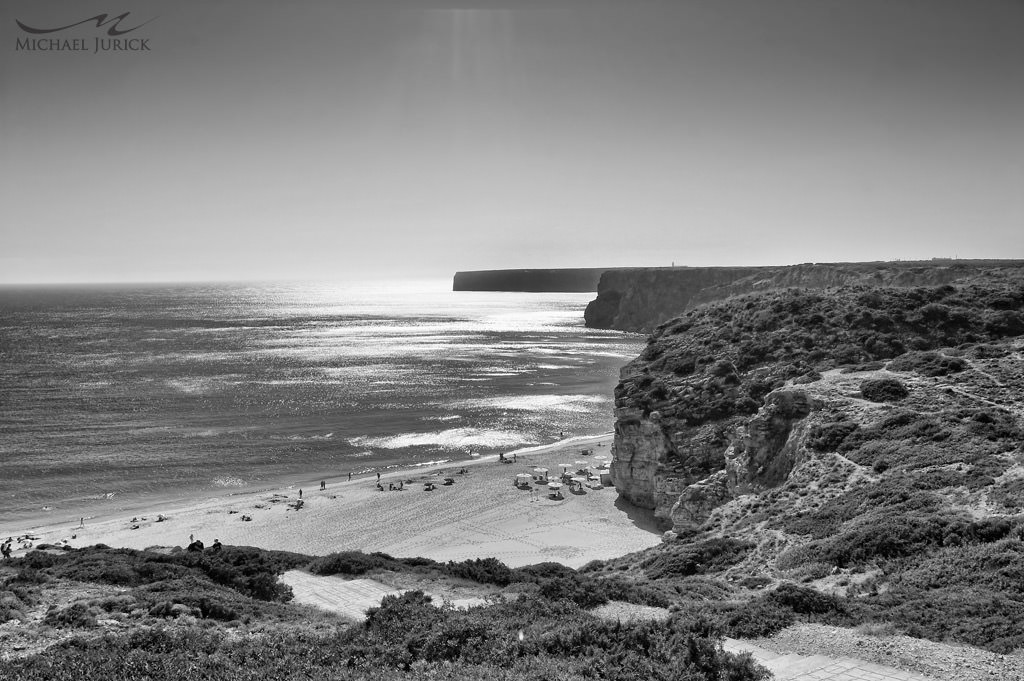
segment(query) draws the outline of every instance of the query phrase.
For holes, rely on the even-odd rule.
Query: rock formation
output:
[[[600,276],[609,268],[567,268],[565,269],[524,269],[461,271],[455,274],[453,282],[453,291],[511,291],[534,292],[596,292]]]
[[[618,493],[632,504],[649,509],[675,532],[691,532],[710,519],[715,510],[744,495],[756,495],[791,484],[794,472],[856,428],[856,417],[836,415],[848,411],[904,408],[912,396],[892,404],[865,399],[860,387],[910,371],[900,382],[914,385],[914,371],[927,378],[946,371],[964,371],[968,360],[952,361],[941,348],[960,348],[959,353],[989,353],[988,344],[1019,335],[1024,319],[1024,268],[1016,283],[918,288],[853,286],[825,291],[772,290],[708,304],[658,326],[642,355],[621,370],[616,399],[612,478]],[[849,380],[837,376],[842,367],[853,374]],[[838,458],[829,465],[850,466],[849,461]],[[983,421],[998,417],[974,414]]]
[[[902,262],[807,264],[777,267],[634,268],[610,270],[602,275],[597,289],[598,295],[587,307],[584,318],[588,327],[649,332],[659,324],[701,304],[740,294],[791,287],[819,289],[853,285],[888,286],[932,286],[969,280],[976,282],[986,279],[997,281],[1017,276],[1024,267],[1024,261],[938,260],[925,262]]]

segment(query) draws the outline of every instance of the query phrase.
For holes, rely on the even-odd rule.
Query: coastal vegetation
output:
[[[203,551],[46,547],[0,565],[0,621],[17,621],[38,637],[0,663],[0,679],[377,679],[503,679],[536,678],[742,680],[767,678],[748,658],[723,653],[719,638],[768,636],[800,621],[902,633],[1008,653],[1024,647],[1024,284],[1008,283],[900,289],[859,285],[836,290],[774,290],[711,303],[658,326],[642,355],[628,366],[615,393],[619,413],[617,458],[652,456],[650,470],[684,491],[674,499],[649,501],[672,530],[656,548],[572,569],[554,562],[512,568],[491,557],[445,562],[347,550],[319,557],[233,546]],[[477,592],[486,602],[464,611],[432,600],[418,587],[387,598],[359,624],[297,605],[279,575],[289,570],[426,585],[453,582]],[[620,621],[601,609],[611,603],[644,606],[658,616]],[[625,494],[634,481],[620,472],[616,483]]]
[[[638,602],[668,602],[619,577],[577,571],[552,562],[512,570],[493,558],[449,563],[349,552],[319,558],[243,547],[224,547],[223,552],[137,551],[95,546],[72,551],[46,547],[8,563],[0,595],[6,619],[30,620],[29,609],[50,602],[44,618],[36,624],[55,640],[42,652],[0,661],[0,678],[37,679],[218,679],[309,678],[317,679],[428,678],[478,679],[549,678],[667,679],[752,681],[768,677],[748,659],[725,653],[718,644],[719,625],[702,615],[677,611],[663,621],[610,621],[586,610],[613,597]],[[291,604],[291,591],[277,580],[280,572],[301,567],[322,574],[364,575],[398,571],[508,587],[508,592],[487,604],[464,611],[433,602],[418,589],[385,598],[379,607],[369,609],[365,623],[352,623]],[[56,603],[77,587],[79,597],[62,606]],[[94,590],[99,585],[117,589]]]
[[[626,368],[615,395],[619,416],[617,447],[632,465],[621,468],[616,484],[659,512],[676,538],[640,557],[612,561],[612,569],[643,577],[655,585],[674,581],[681,599],[675,606],[704,614],[733,636],[767,635],[798,620],[885,628],[938,641],[957,641],[1005,654],[1024,647],[1024,502],[1024,286],[1018,277],[995,283],[909,288],[857,286],[825,290],[776,289],[706,304],[657,327],[641,356]],[[666,501],[644,496],[648,481],[630,479],[631,470],[649,471],[684,490]],[[713,576],[729,595],[688,598],[677,582]]]

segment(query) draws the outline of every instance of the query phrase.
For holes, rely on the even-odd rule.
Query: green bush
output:
[[[908,396],[909,392],[902,382],[893,378],[884,377],[882,378],[870,379],[863,381],[860,385],[861,392],[865,399],[875,402],[891,402],[898,401]]]
[[[917,351],[904,354],[890,362],[889,369],[895,371],[915,372],[927,377],[943,376],[965,370],[968,366],[967,362],[959,357],[951,357],[932,351]]]
[[[728,538],[713,538],[695,543],[677,542],[660,547],[640,563],[645,575],[652,580],[674,577],[682,577],[719,571],[741,562],[754,546],[749,542]]]

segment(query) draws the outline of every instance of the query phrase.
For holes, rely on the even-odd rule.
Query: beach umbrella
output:
[[[557,464],[563,468],[563,472],[567,469],[573,465],[571,464],[566,463]]]
[[[583,484],[587,482],[587,478],[582,476],[575,476],[571,478],[573,481],[578,483]]]
[[[575,464],[581,466],[589,466],[590,462],[585,460],[577,460],[576,459]]]
[[[542,476],[547,477],[548,469],[546,468],[539,467],[534,469],[533,468],[533,472],[538,475]]]
[[[549,489],[557,490],[561,488],[563,484],[555,482],[552,482],[548,484]]]

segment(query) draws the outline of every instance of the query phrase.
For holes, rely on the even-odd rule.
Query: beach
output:
[[[0,529],[4,537],[29,533],[35,542],[83,547],[96,544],[132,548],[188,546],[191,536],[209,546],[216,539],[227,545],[241,545],[319,555],[348,550],[382,552],[399,557],[421,556],[439,561],[494,557],[513,567],[552,560],[576,568],[590,561],[614,557],[656,545],[661,538],[651,512],[620,502],[615,488],[591,483],[573,492],[563,487],[561,499],[551,498],[548,486],[531,482],[528,490],[514,486],[515,476],[541,466],[557,477],[567,463],[571,472],[582,467],[577,460],[593,467],[611,458],[611,434],[578,437],[505,455],[516,463],[501,463],[495,454],[468,461],[382,472],[378,490],[376,474],[327,481],[323,490],[317,480],[254,492],[213,496],[187,505],[163,500],[132,515],[94,516],[83,523],[52,524],[52,517]],[[434,483],[432,491],[424,488],[426,482]],[[25,553],[16,546],[15,555]],[[402,491],[388,489],[402,485]]]

